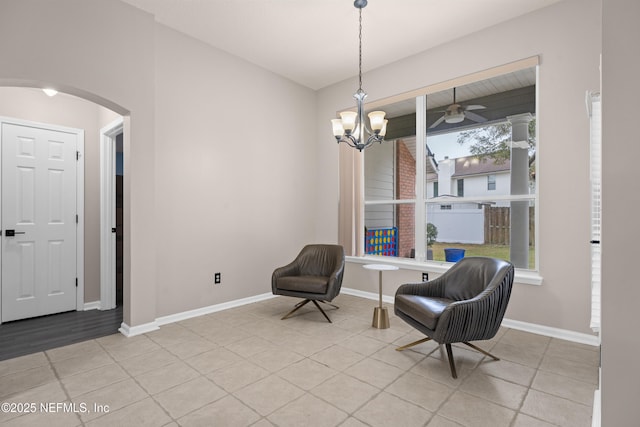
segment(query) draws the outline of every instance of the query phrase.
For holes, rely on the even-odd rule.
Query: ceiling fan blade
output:
[[[480,123],[486,122],[487,120],[486,118],[479,115],[475,113],[471,112],[465,111],[465,117],[473,121]]]
[[[445,116],[443,115],[430,126],[429,125],[429,129],[435,128],[436,127],[440,124],[445,120]]]
[[[486,107],[482,105],[468,105],[463,108],[467,111],[473,110],[486,109]]]

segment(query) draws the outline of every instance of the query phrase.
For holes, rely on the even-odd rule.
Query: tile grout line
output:
[[[61,387],[69,402],[74,403],[67,388],[61,378],[47,351],[43,351],[44,355],[48,361],[51,369],[54,373],[54,375],[60,387]],[[81,427],[86,425],[78,413],[74,413],[80,423]]]

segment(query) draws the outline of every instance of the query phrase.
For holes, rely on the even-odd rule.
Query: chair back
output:
[[[506,261],[498,259],[485,257],[467,257],[460,260],[445,273],[446,277],[446,284],[444,288],[444,297],[456,301],[472,299],[486,290],[492,289],[499,285],[504,279],[505,275],[509,273],[511,264]]]
[[[311,244],[305,246],[298,255],[296,259],[300,275],[330,277],[344,262],[344,251],[343,247],[339,245],[319,244]]]

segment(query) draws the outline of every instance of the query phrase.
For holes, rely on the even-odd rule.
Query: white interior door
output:
[[[35,126],[2,122],[1,136],[2,148],[2,209],[2,274],[2,322],[67,311],[76,309],[76,262],[76,240],[77,226],[76,208],[77,134]]]

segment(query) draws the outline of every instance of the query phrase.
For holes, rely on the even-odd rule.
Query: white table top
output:
[[[383,264],[365,264],[367,265],[363,265],[363,268],[374,270],[384,271],[397,270],[399,269],[399,267],[391,265]]]

